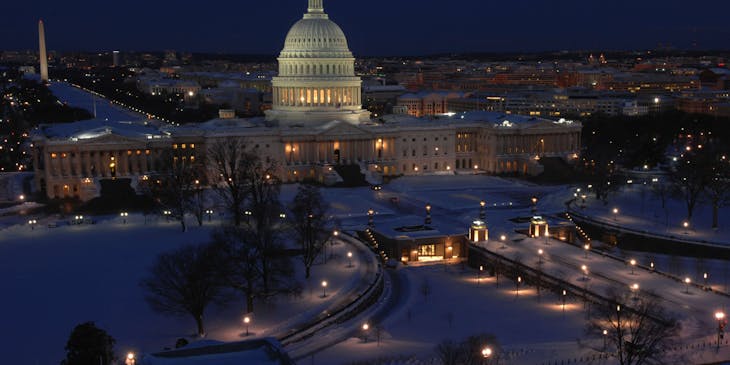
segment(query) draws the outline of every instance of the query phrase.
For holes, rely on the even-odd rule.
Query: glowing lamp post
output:
[[[688,221],[684,221],[682,224],[682,225],[684,229],[684,234],[689,234],[688,229],[690,225]]]
[[[631,269],[631,274],[634,275],[635,275],[635,271],[636,261],[635,259],[631,259],[629,263],[630,263]]]
[[[715,313],[715,317],[718,322],[717,341],[717,349],[719,349],[720,344],[720,340],[724,331],[725,321],[725,313],[721,311],[719,311]]]
[[[426,213],[425,224],[428,225],[432,223],[431,214],[431,208],[432,208],[430,204],[427,204],[425,207]]]
[[[206,213],[208,217],[208,218],[209,223],[212,219],[213,210],[212,209],[208,209],[204,212]]]
[[[531,200],[532,204],[532,210],[533,216],[537,210],[536,203],[537,205],[538,199],[536,196],[532,196]]]
[[[477,278],[478,284],[480,284],[481,274],[483,270],[483,265],[481,265],[480,264],[479,269],[477,273]]]
[[[703,272],[704,285],[707,290],[708,287],[708,274],[706,271],[704,274]]]
[[[374,215],[374,211],[373,209],[369,209],[367,212],[368,218],[368,225],[369,227],[373,227],[374,225],[374,221],[373,219]]]
[[[362,325],[363,337],[364,342],[367,342],[368,340],[368,332],[370,327],[368,323],[365,323]]]
[[[566,290],[562,290],[562,309],[563,313],[565,312],[566,300],[567,292]]]
[[[489,361],[493,352],[493,350],[489,347],[484,347],[481,351],[482,356],[485,361]]]
[[[684,280],[684,281],[686,285],[686,291],[685,291],[688,295],[689,293],[689,288],[691,283],[691,279],[688,277],[687,276]]]
[[[352,267],[352,259],[353,255],[352,252],[348,252],[347,254],[348,260],[348,267]]]
[[[581,268],[581,269],[583,273],[583,281],[587,281],[588,279],[588,267],[586,265],[582,265]]]
[[[35,225],[37,224],[37,220],[33,219],[32,219],[28,221],[29,226],[30,224],[31,230],[34,230]]]
[[[501,248],[506,248],[505,244],[506,238],[506,236],[505,235],[501,235],[500,238],[500,240],[502,244]]]
[[[127,222],[128,212],[121,212],[120,215],[121,219],[122,217],[123,223],[124,224],[128,223]]]
[[[540,265],[542,265],[542,258],[544,251],[542,249],[538,249],[539,262],[537,263]]]
[[[125,360],[125,365],[135,365],[136,363],[136,358],[134,353],[133,352],[129,352],[126,357]]]
[[[327,281],[322,281],[321,285],[323,289],[323,293],[322,297],[324,298],[327,297],[326,289],[328,284]]]
[[[613,208],[612,212],[613,214],[614,221],[617,221],[617,217],[619,212],[618,208]]]
[[[590,244],[584,244],[584,256],[587,260],[588,256],[588,252],[590,251]]]
[[[249,328],[251,320],[252,319],[248,316],[245,316],[243,319],[244,325],[245,323],[246,330],[245,335],[248,336],[249,336],[250,332],[249,333]]]
[[[522,281],[522,280],[521,276],[518,276],[516,282],[516,296],[519,296],[519,287]]]
[[[581,197],[582,200],[581,209],[585,209],[586,205],[586,200],[587,196],[586,194],[582,194]]]
[[[603,336],[603,345],[604,351],[606,350],[607,346],[607,338],[608,332],[605,328],[602,332]]]
[[[480,204],[479,219],[483,221],[486,218],[485,211],[486,202],[483,200],[479,202],[481,203]]]
[[[638,296],[639,284],[637,283],[635,283],[631,285],[630,288],[634,295],[633,298],[634,300],[638,300]]]
[[[279,214],[279,218],[282,220],[285,220],[286,218],[286,214],[282,212],[282,213]]]

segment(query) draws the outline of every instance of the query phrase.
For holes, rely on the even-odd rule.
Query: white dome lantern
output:
[[[354,74],[354,58],[348,47],[344,32],[324,11],[322,0],[309,0],[308,12],[298,22],[294,24],[287,35],[284,47],[279,56],[279,76],[273,79],[273,108],[267,112],[267,120],[277,122],[281,125],[309,125],[339,120],[355,124],[369,120],[369,112],[361,107],[361,79]]]

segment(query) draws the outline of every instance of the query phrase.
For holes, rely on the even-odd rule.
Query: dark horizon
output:
[[[356,57],[382,57],[389,55],[420,57],[427,55],[475,53],[527,53],[635,50],[671,49],[692,51],[728,49],[730,27],[724,26],[724,15],[730,11],[730,3],[717,4],[708,0],[695,0],[690,8],[681,0],[646,0],[641,2],[618,0],[606,4],[569,0],[557,4],[545,1],[516,0],[509,3],[489,3],[471,0],[451,0],[445,7],[441,1],[425,0],[415,6],[383,0],[372,0],[366,3],[325,0],[325,7],[331,18],[341,26]],[[124,5],[99,11],[98,4],[86,0],[68,6],[46,0],[36,0],[33,5],[14,3],[7,4],[8,9],[0,15],[0,43],[5,50],[37,50],[37,20],[44,19],[48,49],[63,52],[93,52],[117,50],[132,52],[139,50],[174,50],[181,52],[235,55],[278,55],[289,27],[306,11],[306,0],[280,0],[272,2],[226,4],[222,1],[212,1],[201,7],[190,1],[152,3],[133,0]]]

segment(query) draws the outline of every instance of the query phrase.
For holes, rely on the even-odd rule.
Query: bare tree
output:
[[[615,350],[618,361],[622,365],[633,365],[662,363],[664,356],[674,344],[674,340],[680,329],[679,323],[666,312],[652,293],[644,293],[630,298],[628,294],[618,294],[618,290],[612,290],[608,292],[609,304],[598,305],[593,312],[593,318],[588,324],[587,331],[599,337],[603,337],[603,330],[607,331],[605,338],[606,344]]]
[[[278,277],[286,276],[293,272],[286,262],[283,257],[275,257],[282,247],[283,219],[281,219],[282,209],[279,198],[281,182],[275,174],[277,167],[276,162],[268,158],[264,160],[257,153],[251,153],[245,161],[245,172],[242,176],[247,198],[245,202],[248,213],[245,224],[257,246],[262,249],[261,264],[263,283],[265,291],[275,291],[277,285],[273,282]]]
[[[209,166],[212,171],[213,178],[211,184],[224,201],[226,207],[233,217],[234,226],[240,226],[244,213],[244,204],[248,193],[247,178],[249,160],[252,156],[246,149],[246,144],[244,139],[240,138],[228,138],[220,139],[209,147],[207,153]]]
[[[212,304],[224,304],[228,299],[224,287],[216,275],[217,260],[218,256],[211,245],[207,244],[185,246],[173,252],[161,254],[151,269],[150,275],[139,283],[146,292],[146,299],[152,308],[161,313],[176,315],[189,315],[194,318],[197,326],[197,334],[202,337],[205,335],[204,323],[203,319],[206,308]]]
[[[298,191],[290,208],[292,215],[292,225],[300,244],[302,261],[305,267],[305,278],[309,279],[311,267],[331,237],[330,230],[326,229],[330,223],[327,215],[328,207],[327,203],[322,198],[319,188],[313,185],[300,185]]]
[[[171,162],[165,170],[145,181],[142,186],[145,193],[151,197],[162,210],[166,211],[167,216],[180,222],[182,231],[186,231],[185,215],[190,211],[191,205],[191,200],[200,189],[200,180],[204,174],[201,164],[197,163],[186,156],[178,155],[174,153],[168,153],[164,158]]]
[[[687,213],[687,220],[691,222],[695,208],[702,194],[709,182],[709,178],[707,161],[703,154],[693,153],[686,153],[683,158],[679,160],[674,168],[670,173],[671,182],[674,194],[683,200],[685,204]]]
[[[707,186],[705,192],[708,199],[712,206],[712,228],[715,229],[719,227],[719,208],[728,205],[730,202],[730,160],[727,159],[725,155],[721,157],[717,158],[715,163],[712,167],[712,171],[709,177]]]
[[[221,255],[220,265],[216,270],[223,283],[244,294],[246,301],[246,310],[249,314],[254,311],[254,299],[264,295],[260,262],[259,258],[262,254],[262,249],[255,244],[255,240],[251,239],[249,232],[242,228],[233,226],[229,226],[213,232],[213,243],[216,248],[216,252]]]

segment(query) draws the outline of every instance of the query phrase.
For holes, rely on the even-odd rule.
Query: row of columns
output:
[[[336,163],[335,151],[339,150],[340,162],[353,161],[370,161],[391,160],[396,158],[394,146],[395,141],[392,137],[385,139],[377,139],[315,142],[293,142],[285,144],[285,163],[290,164],[331,163]]]
[[[65,153],[59,152],[55,152],[56,156],[54,159],[50,152],[45,160],[45,168],[49,176],[54,177],[112,177],[112,170],[116,171],[114,175],[121,176],[146,174],[150,171],[154,171],[161,166],[157,160],[159,153],[148,150],[141,150],[137,155],[136,150],[129,154],[128,150],[118,150],[116,151],[86,151],[75,153],[74,157],[69,153]]]
[[[360,87],[337,87],[319,88],[297,87],[274,87],[273,98],[274,105],[285,106],[303,106],[307,107],[316,106],[334,107],[347,106],[357,106],[361,105],[361,91]]]
[[[293,64],[283,65],[283,63],[280,70],[281,76],[312,76],[316,75],[333,76],[354,76],[354,66],[347,64]]]
[[[551,153],[561,153],[577,151],[579,140],[579,132],[573,133],[559,133],[543,135],[503,135],[499,137],[499,144],[501,153],[515,153],[513,154],[522,153],[536,154]]]

